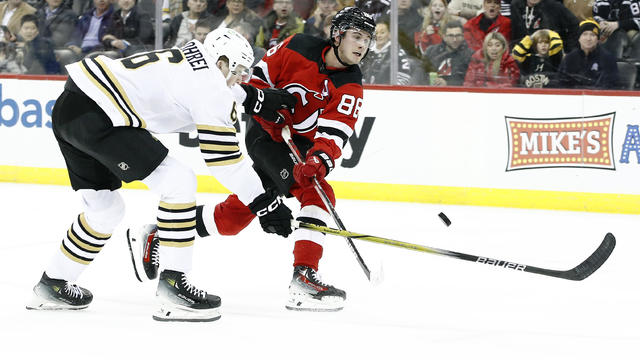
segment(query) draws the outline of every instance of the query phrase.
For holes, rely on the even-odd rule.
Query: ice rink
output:
[[[162,323],[153,321],[155,283],[140,284],[133,275],[125,238],[126,227],[154,221],[157,198],[148,191],[122,190],[127,206],[126,217],[102,252],[77,282],[92,291],[95,299],[88,309],[72,312],[27,311],[24,306],[45,267],[80,208],[79,197],[68,187],[0,183],[2,238],[0,242],[0,359],[208,359],[563,359],[640,359],[639,216],[571,212],[338,200],[337,210],[349,230],[393,239],[564,271],[580,263],[596,248],[608,231],[617,237],[617,246],[609,260],[588,279],[578,282],[501,269],[460,260],[359,241],[355,242],[370,267],[383,263],[385,282],[375,287],[369,284],[343,239],[328,235],[320,271],[324,280],[348,291],[345,310],[334,313],[305,313],[288,311],[284,308],[292,267],[292,240],[264,234],[256,221],[238,237],[197,239],[192,280],[197,286],[222,297],[222,319],[209,323]],[[225,196],[216,194],[197,194],[200,203],[221,201]],[[443,210],[453,222],[447,229],[436,215]]]

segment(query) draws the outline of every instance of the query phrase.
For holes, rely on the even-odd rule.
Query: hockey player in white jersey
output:
[[[186,275],[191,269],[196,217],[196,178],[193,170],[167,155],[169,151],[151,134],[198,131],[201,153],[213,176],[234,193],[258,215],[263,229],[286,237],[290,234],[291,212],[273,192],[266,192],[258,176],[243,156],[238,144],[233,123],[235,115],[234,98],[242,99],[246,111],[264,117],[275,118],[281,116],[277,111],[294,108],[297,99],[282,89],[259,90],[247,85],[238,86],[253,62],[252,49],[245,39],[232,29],[218,29],[209,34],[203,44],[193,41],[182,47],[136,54],[127,58],[114,60],[101,56],[67,65],[69,76],[64,91],[57,100],[52,113],[52,128],[66,162],[72,187],[82,195],[83,210],[72,223],[50,263],[35,287],[32,301],[26,307],[30,309],[85,309],[92,300],[92,293],[74,284],[81,273],[99,253],[124,215],[124,203],[117,190],[123,182],[139,180],[160,196],[157,217],[159,252],[163,260],[156,295],[160,307],[152,318],[163,321],[211,321],[219,318],[220,298],[197,288],[189,282]]]

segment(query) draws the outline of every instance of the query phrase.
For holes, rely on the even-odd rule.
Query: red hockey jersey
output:
[[[298,98],[292,118],[286,120],[293,133],[303,136],[315,142],[310,154],[321,149],[335,160],[340,156],[343,148],[352,134],[362,105],[363,98],[362,75],[358,65],[351,65],[344,69],[326,68],[325,59],[326,51],[333,51],[326,40],[303,34],[295,34],[269,50],[258,64],[254,68],[250,84],[259,88],[268,87],[286,89]],[[274,139],[278,139],[280,128],[256,116],[256,119]]]

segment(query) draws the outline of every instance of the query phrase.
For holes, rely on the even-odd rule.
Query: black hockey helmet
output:
[[[331,36],[330,43],[339,62],[346,66],[348,65],[340,59],[337,49],[339,47],[341,40],[348,29],[358,29],[370,35],[371,41],[367,50],[363,58],[364,59],[375,42],[375,30],[376,26],[375,22],[371,16],[360,9],[356,7],[346,7],[338,12],[332,20],[330,32]],[[336,36],[340,36],[340,41],[336,44],[334,40]]]
[[[347,29],[356,28],[369,34],[373,40],[376,26],[375,22],[371,16],[360,9],[356,7],[346,7],[338,12],[332,20],[330,32],[333,37],[338,34],[333,32],[336,31],[342,36]]]

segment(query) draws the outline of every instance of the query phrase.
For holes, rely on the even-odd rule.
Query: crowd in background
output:
[[[616,89],[640,89],[640,76],[636,76],[640,62],[640,0],[450,0],[397,0],[398,36],[398,54],[391,54],[390,0],[163,0],[162,23],[163,47],[181,46],[192,39],[202,41],[208,32],[219,27],[234,28],[252,44],[256,61],[270,48],[296,32],[327,38],[332,18],[337,11],[347,6],[357,6],[373,16],[377,23],[375,42],[361,66],[364,84],[427,85],[442,86]],[[0,3],[0,72],[16,74],[65,74],[65,65],[88,56],[105,55],[113,58],[126,57],[141,51],[154,49],[155,37],[154,0],[7,0]],[[397,57],[398,75],[392,81],[390,67],[392,56]]]

